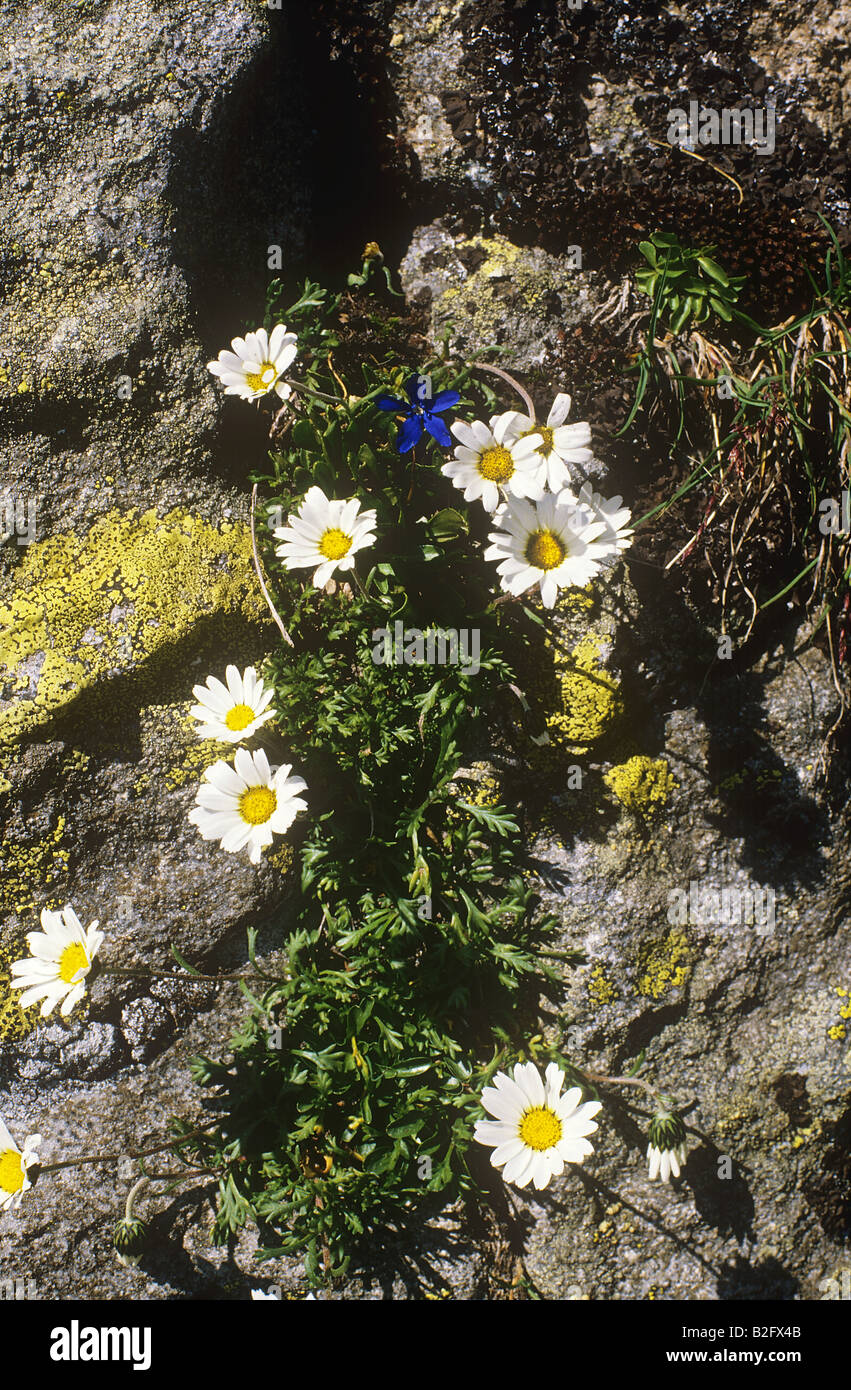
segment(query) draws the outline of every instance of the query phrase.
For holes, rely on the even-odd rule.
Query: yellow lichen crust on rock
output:
[[[455,793],[458,800],[482,807],[495,807],[501,805],[503,800],[501,781],[499,776],[491,763],[483,760],[477,760],[466,767],[458,769],[450,785]]]
[[[462,284],[449,286],[443,293],[436,306],[435,326],[437,335],[447,323],[462,323],[465,337],[480,344],[489,344],[505,329],[506,317],[505,283],[510,282],[514,301],[524,313],[542,312],[554,294],[563,302],[570,301],[581,278],[577,273],[539,250],[520,247],[499,234],[493,237],[475,236],[457,243],[457,253],[464,257],[481,257],[480,261]]]
[[[59,816],[54,828],[37,839],[19,842],[5,836],[0,844],[0,913],[13,912],[19,916],[26,912],[45,907],[54,908],[61,906],[64,901],[58,882],[67,871],[69,855],[63,844],[66,823],[64,816]]]
[[[830,1039],[834,1041],[843,1041],[851,1030],[847,1023],[851,1018],[851,991],[842,986],[836,986],[836,993],[840,999],[839,1016],[841,1021],[828,1028],[827,1032]]]
[[[143,513],[114,511],[96,521],[85,536],[61,534],[30,546],[15,574],[11,596],[0,607],[0,747],[37,728],[71,704],[83,691],[166,657],[197,625],[212,614],[238,614],[257,624],[266,614],[252,568],[250,533],[245,524],[224,522],[220,528],[178,509],[160,518],[154,509]]]
[[[560,691],[560,707],[547,716],[546,725],[551,741],[556,745],[565,744],[581,747],[593,744],[609,731],[624,711],[617,681],[603,669],[601,662],[602,646],[606,640],[589,632],[578,642],[569,657],[557,649],[553,652],[554,672]]]
[[[668,801],[672,791],[678,786],[671,773],[668,763],[664,759],[654,760],[644,755],[636,755],[624,762],[614,766],[604,774],[604,780],[624,806],[645,821],[651,819]]]
[[[166,790],[174,790],[192,782],[199,783],[206,769],[220,759],[231,760],[235,751],[233,745],[214,739],[198,739],[196,731],[198,725],[189,712],[191,701],[187,700],[173,704],[146,706],[140,713],[141,735],[144,755],[152,770],[138,778],[135,790],[140,791],[150,783],[154,767]]]
[[[675,929],[670,929],[660,938],[639,950],[637,988],[640,995],[657,1000],[684,984],[691,973],[693,958],[693,949],[686,933]]]
[[[29,954],[25,942],[16,945],[0,944],[0,1044],[19,1041],[36,1027],[40,1016],[40,1004],[37,1002],[25,1010],[20,1008],[21,989],[11,988],[11,977],[10,966],[13,961],[26,958]]]
[[[592,967],[588,986],[588,994],[593,1003],[599,1006],[604,1006],[620,999],[620,994],[615,983],[606,975],[603,965],[598,962]]]

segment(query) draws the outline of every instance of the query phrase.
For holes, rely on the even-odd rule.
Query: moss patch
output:
[[[64,710],[85,690],[139,668],[160,664],[204,617],[217,613],[239,614],[257,624],[265,614],[252,569],[250,533],[245,525],[224,523],[220,529],[178,509],[160,519],[152,509],[144,514],[112,512],[97,521],[84,539],[74,535],[57,536],[29,547],[16,573],[14,594],[0,607],[0,674],[4,697],[0,704],[0,746],[7,744]]]

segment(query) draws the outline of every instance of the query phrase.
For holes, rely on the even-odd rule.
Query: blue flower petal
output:
[[[422,380],[422,374],[411,375],[405,384],[405,390],[413,407],[418,409],[424,403],[417,394]]]
[[[423,420],[418,416],[411,415],[403,423],[397,436],[396,443],[397,450],[401,453],[405,453],[414,447],[423,434]]]
[[[441,412],[457,404],[460,400],[460,396],[458,392],[451,390],[446,390],[439,393],[427,406],[428,412]]]
[[[452,446],[452,438],[444,422],[439,417],[426,412],[424,416],[425,428],[434,439],[444,448]]]
[[[378,397],[375,403],[378,408],[385,411],[408,413],[409,407],[406,403],[387,394]]]

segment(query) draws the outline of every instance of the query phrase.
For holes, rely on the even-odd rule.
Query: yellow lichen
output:
[[[575,647],[569,657],[558,649],[553,652],[554,670],[560,689],[560,708],[547,716],[546,728],[554,744],[566,743],[575,746],[586,746],[595,742],[610,730],[623,711],[617,683],[600,666],[601,638],[588,633]]]
[[[0,605],[0,674],[6,699],[0,702],[0,745],[40,725],[72,703],[84,691],[130,671],[165,664],[176,643],[187,636],[207,614],[227,612],[258,622],[265,614],[252,570],[250,532],[246,526],[224,523],[220,529],[185,512],[174,511],[159,519],[154,509],[142,514],[113,512],[96,521],[86,536],[60,535],[30,546],[17,571],[11,600]]]
[[[693,951],[686,933],[672,928],[665,935],[639,950],[637,987],[639,994],[656,1000],[684,984],[691,972]]]
[[[436,306],[436,332],[448,321],[463,320],[464,333],[473,341],[486,345],[505,330],[506,306],[504,295],[505,280],[510,279],[513,299],[526,311],[538,310],[555,293],[563,302],[571,297],[577,272],[566,269],[548,256],[515,245],[503,236],[485,237],[477,235],[457,244],[461,256],[477,253],[485,257],[460,285],[452,285],[445,289]]]
[[[617,1000],[620,996],[616,986],[606,975],[602,965],[598,963],[592,967],[590,980],[588,986],[588,994],[592,1001],[599,1006],[607,1005]]]
[[[12,911],[19,915],[37,908],[61,906],[64,899],[56,895],[58,882],[67,871],[69,855],[67,850],[61,847],[65,831],[65,817],[59,816],[54,829],[38,840],[20,843],[5,837],[0,845],[0,911]]]
[[[501,804],[501,790],[500,781],[488,763],[479,761],[471,764],[471,771],[476,774],[475,787],[471,790],[466,790],[462,799],[477,806],[484,807],[494,807]]]
[[[235,750],[231,744],[213,739],[200,740],[196,737],[187,747],[181,760],[168,769],[164,779],[166,786],[170,791],[191,782],[200,782],[205,771],[220,759],[229,760],[234,756]]]
[[[588,612],[596,606],[597,598],[592,585],[590,583],[583,588],[570,588],[560,591],[558,602],[560,606]]]
[[[792,1148],[797,1150],[810,1140],[817,1137],[821,1134],[823,1128],[823,1124],[820,1118],[816,1118],[810,1125],[797,1131],[791,1141]]]
[[[604,774],[604,780],[624,806],[647,821],[667,803],[671,793],[678,785],[671,774],[668,763],[664,759],[654,760],[644,755],[635,755],[625,762],[614,766]]]
[[[91,759],[89,755],[82,750],[73,748],[70,752],[63,760],[61,766],[62,775],[66,777],[76,772],[85,772],[88,768]]]
[[[294,851],[291,845],[285,843],[277,849],[264,855],[266,862],[274,867],[284,874],[288,873],[293,865],[295,856]]]
[[[842,1001],[839,1010],[839,1017],[842,1021],[831,1026],[827,1030],[828,1037],[834,1041],[844,1041],[850,1031],[845,1024],[851,1019],[851,995],[848,990],[840,986],[836,986],[834,990]]]
[[[40,1002],[35,1004],[24,1010],[20,1007],[21,989],[11,988],[11,974],[9,967],[13,961],[26,958],[29,953],[25,943],[21,942],[10,945],[0,946],[0,1042],[17,1042],[37,1026],[40,1013]]]

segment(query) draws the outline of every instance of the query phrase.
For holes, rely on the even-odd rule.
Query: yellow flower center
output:
[[[545,571],[557,568],[562,562],[566,554],[566,549],[561,539],[550,530],[539,530],[530,537],[526,548],[525,557],[530,565]]]
[[[73,982],[75,976],[80,969],[89,965],[89,961],[84,947],[78,943],[72,943],[63,950],[59,963],[59,976],[62,981],[69,984]]]
[[[255,712],[245,704],[237,704],[227,712],[224,723],[231,732],[238,732],[246,728],[255,719]]]
[[[542,444],[538,446],[537,452],[545,458],[554,450],[554,428],[538,425],[536,424],[519,437],[524,438],[536,434],[541,435],[543,440]]]
[[[258,372],[246,373],[246,382],[252,391],[268,391],[275,383],[278,374],[274,364],[267,362],[262,364]]]
[[[550,1149],[558,1143],[562,1136],[562,1122],[549,1107],[531,1107],[524,1112],[519,1127],[519,1136],[528,1147],[541,1152]]]
[[[554,430],[550,427],[536,427],[534,433],[540,433],[543,438],[543,442],[538,448],[537,452],[546,457],[553,451],[554,445]]]
[[[25,1176],[20,1154],[16,1150],[6,1149],[0,1153],[0,1189],[8,1193],[16,1193],[22,1189]]]
[[[479,458],[477,467],[480,474],[484,479],[498,483],[503,483],[512,477],[515,470],[513,459],[509,450],[501,446],[494,446],[483,451]]]
[[[326,559],[337,560],[346,555],[352,546],[352,538],[338,528],[330,528],[324,532],[319,542],[318,548],[320,552]]]
[[[265,824],[271,817],[277,807],[277,799],[275,793],[267,786],[252,786],[242,793],[239,800],[239,811],[242,818],[246,823],[253,825]]]

